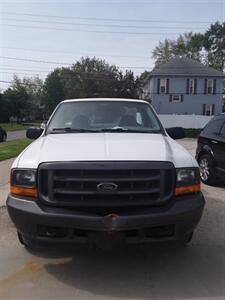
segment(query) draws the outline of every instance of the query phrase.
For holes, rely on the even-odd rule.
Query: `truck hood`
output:
[[[161,134],[131,133],[65,133],[63,134],[50,134],[46,136],[42,136],[27,147],[18,157],[14,162],[13,167],[26,168],[37,168],[40,163],[47,162],[72,161],[168,161],[173,163],[175,167],[186,167],[197,166],[195,159],[181,146],[169,137]]]

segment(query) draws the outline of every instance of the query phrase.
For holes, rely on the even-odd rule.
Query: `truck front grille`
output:
[[[173,194],[175,178],[175,170],[173,164],[166,162],[69,162],[64,163],[44,163],[40,165],[38,172],[38,182],[39,198],[44,204],[59,207],[73,207],[85,211],[107,213],[109,211],[126,210],[127,208],[159,206],[164,204],[170,200]],[[116,188],[111,190],[98,189],[103,184],[112,186]]]

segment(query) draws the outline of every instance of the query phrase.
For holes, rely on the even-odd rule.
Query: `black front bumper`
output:
[[[7,201],[8,212],[18,231],[22,233],[26,237],[42,241],[69,242],[76,242],[77,241],[84,242],[88,240],[89,234],[98,233],[125,233],[126,242],[138,242],[168,240],[178,240],[186,234],[191,233],[195,228],[201,218],[205,202],[202,192],[194,195],[183,196],[173,200],[170,205],[163,207],[149,208],[137,213],[116,215],[112,213],[106,216],[102,216],[78,212],[74,210],[43,207],[35,201],[19,198],[9,195]]]

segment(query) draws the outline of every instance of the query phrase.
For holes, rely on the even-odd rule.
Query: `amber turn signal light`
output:
[[[36,198],[37,196],[37,190],[34,188],[27,188],[15,186],[11,186],[10,189],[11,194],[16,195],[22,196],[26,196]]]
[[[201,188],[201,185],[200,184],[196,184],[194,185],[190,185],[186,186],[176,187],[175,191],[175,195],[177,196],[185,194],[195,193],[200,192]]]

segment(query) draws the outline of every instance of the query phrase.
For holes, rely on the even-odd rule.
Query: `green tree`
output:
[[[117,85],[120,77],[119,69],[114,65],[110,65],[103,60],[95,58],[86,58],[82,58],[82,60],[73,65],[71,69],[73,73],[76,80],[76,85],[73,87],[77,90],[74,92],[72,92],[72,97],[78,98],[101,97],[115,97],[118,89]],[[69,92],[69,89],[66,90]]]
[[[48,75],[44,83],[43,91],[43,95],[41,103],[44,107],[45,111],[47,114],[53,110],[58,103],[64,99],[65,99],[65,96],[61,72],[62,74],[62,69],[58,68],[59,69],[56,69]]]
[[[57,69],[48,75],[44,84],[44,92],[43,103],[48,111],[52,111],[59,102],[64,99],[98,97],[125,97],[134,98],[138,96],[139,81],[131,71],[126,71],[124,75],[115,65],[110,65],[104,60],[95,58],[90,58],[83,58],[69,68],[63,68]]]
[[[221,25],[219,22],[214,23],[216,24],[212,24],[210,28],[206,32],[204,36],[204,40],[203,45],[207,52],[207,59],[209,66],[213,67],[221,71],[225,71],[225,23],[224,21]]]
[[[159,41],[159,45],[155,47],[155,48],[153,51],[152,56],[155,61],[155,66],[158,66],[167,62],[174,56],[173,51],[174,45],[174,41],[167,39],[165,39],[164,42]]]
[[[16,76],[15,76],[12,84],[4,93],[4,98],[7,103],[8,107],[9,107],[10,115],[11,116],[18,118],[18,120],[22,120],[22,118],[26,117],[29,110],[29,97],[25,87],[21,84],[21,80]]]
[[[174,40],[165,39],[163,42],[160,41],[153,51],[152,56],[155,61],[155,67],[167,62],[172,58],[176,56],[180,56],[187,57],[197,60],[218,70],[223,71],[225,68],[225,22],[223,23],[216,22],[215,24],[212,24],[210,28],[204,33],[197,33],[193,34],[192,32],[181,35],[176,39]]]
[[[31,78],[25,78],[21,79],[15,76],[11,85],[4,93],[3,97],[6,105],[7,106],[11,116],[16,117],[19,119],[25,118],[28,119],[33,119],[37,118],[38,114],[40,114],[40,102],[42,95],[43,83],[41,79],[37,77]]]
[[[116,97],[125,98],[139,98],[140,89],[141,85],[140,79],[136,78],[135,77],[132,71],[129,71],[127,70],[124,75],[121,72],[120,75],[119,88],[116,94]]]
[[[0,93],[0,122],[9,122],[10,113],[9,108],[8,102],[6,100],[4,96],[4,94]]]
[[[149,71],[145,71],[142,73],[141,74],[139,78],[140,82],[146,82],[144,81],[148,80],[149,76],[150,76],[150,72]]]
[[[165,39],[164,42],[159,42],[159,45],[154,48],[152,56],[154,58],[155,62],[155,66],[158,66],[169,61],[172,58],[176,56],[181,56],[190,58],[195,59],[199,61],[201,61],[202,57],[202,53],[201,52],[203,47],[203,43],[204,37],[200,34],[194,34],[190,32],[179,36],[176,40],[173,40]]]

